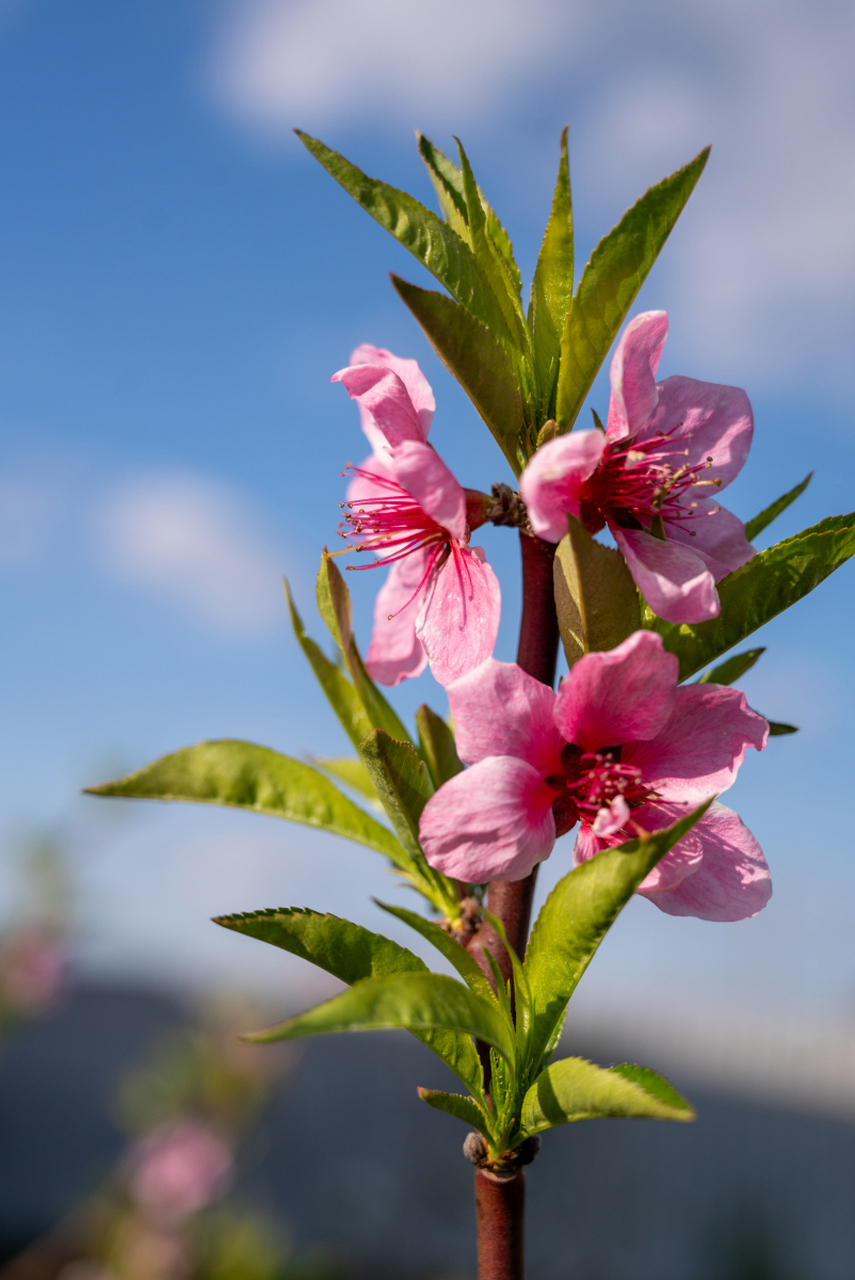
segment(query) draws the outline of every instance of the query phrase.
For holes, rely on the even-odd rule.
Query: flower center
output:
[[[368,480],[377,487],[378,494],[340,504],[345,513],[339,531],[341,537],[356,542],[349,549],[359,552],[367,551],[376,554],[373,563],[347,566],[351,569],[368,569],[393,563],[422,548],[432,548],[431,568],[439,555],[448,548],[453,540],[449,532],[430,517],[403,487],[395,481],[358,468],[349,466],[343,474]],[[385,552],[381,559],[377,552]]]
[[[595,753],[585,752],[576,744],[566,744],[561,755],[562,771],[546,778],[545,782],[559,793],[552,806],[556,824],[556,836],[563,835],[580,821],[592,824],[602,809],[607,809],[618,796],[625,801],[630,810],[638,808],[658,794],[642,783],[642,773],[639,767],[620,763],[621,746],[607,747]]]
[[[607,522],[626,528],[642,528],[664,538],[664,524],[685,522],[698,518],[700,514],[716,514],[719,509],[708,513],[697,513],[698,500],[683,501],[688,490],[700,484],[720,488],[721,479],[701,480],[701,473],[714,465],[711,457],[691,466],[684,461],[690,451],[671,438],[682,423],[677,423],[670,433],[659,433],[641,442],[627,438],[607,443],[597,469],[584,484],[580,504],[580,521],[591,534],[599,532]]]

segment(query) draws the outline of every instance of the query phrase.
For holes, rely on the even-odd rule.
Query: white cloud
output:
[[[702,375],[788,385],[808,376],[844,389],[855,331],[855,238],[851,231],[855,192],[855,95],[851,70],[855,53],[855,8],[841,0],[662,0],[529,0],[298,0],[226,0],[209,55],[209,82],[222,105],[244,122],[276,133],[292,126],[395,130],[414,125],[463,133],[479,128],[483,146],[498,138],[519,169],[528,163],[536,134],[554,150],[553,123],[573,120],[574,168],[585,207],[610,194],[626,200],[709,141],[716,144],[711,165],[656,279],[663,299],[681,315],[684,338],[671,340],[672,353],[706,361]],[[548,139],[536,112],[550,120]]]
[[[253,519],[236,496],[223,486],[192,475],[155,474],[131,479],[111,492],[96,516],[96,532],[107,567],[127,581],[151,590],[222,632],[240,636],[265,632],[281,618],[281,565],[264,539],[253,529]]]

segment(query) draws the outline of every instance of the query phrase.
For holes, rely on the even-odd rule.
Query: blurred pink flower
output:
[[[195,1213],[223,1193],[228,1183],[233,1163],[232,1153],[228,1145],[208,1126],[192,1118],[162,1125],[138,1141],[128,1155],[130,1193],[140,1208],[157,1218],[176,1221]]]
[[[65,952],[54,940],[35,930],[22,930],[11,933],[0,945],[0,1004],[4,1003],[21,1012],[31,1012],[47,1007],[62,994],[65,984],[64,974]]]
[[[585,654],[563,680],[557,694],[514,665],[490,660],[448,688],[460,759],[472,766],[443,785],[428,802],[421,817],[420,838],[429,864],[466,883],[521,879],[550,854],[556,838],[580,824],[573,857],[577,863],[636,835],[636,824],[649,831],[659,830],[733,783],[747,746],[763,749],[768,736],[768,723],[747,706],[742,692],[708,683],[677,687],[678,664],[655,633],[638,631],[612,651]],[[687,836],[670,851],[638,889],[666,913],[723,921],[756,915],[771,895],[770,873],[758,843],[733,811],[715,803]]]
[[[626,327],[611,364],[611,399],[605,435],[598,431],[575,432],[548,441],[535,454],[521,477],[521,490],[534,531],[547,541],[558,542],[565,535],[569,512],[593,535],[607,524],[652,612],[672,623],[693,623],[716,617],[721,609],[715,583],[748,561],[754,553],[741,522],[707,494],[722,489],[736,477],[750,450],[754,420],[747,396],[742,389],[675,376],[656,384],[656,373],[668,328],[667,313],[655,310],[638,316]]]
[[[490,656],[498,628],[501,601],[499,584],[480,547],[469,547],[470,529],[483,522],[483,505],[471,500],[427,440],[435,403],[430,387],[414,360],[402,360],[386,351],[363,345],[352,354],[352,364],[334,375],[332,381],[341,381],[358,405],[362,426],[373,447],[373,455],[359,467],[350,468],[345,536],[355,541],[357,550],[376,553],[373,565],[348,566],[355,570],[387,565],[391,569],[376,601],[373,632],[365,664],[379,683],[392,686],[421,673],[429,660],[434,677],[445,686]]]

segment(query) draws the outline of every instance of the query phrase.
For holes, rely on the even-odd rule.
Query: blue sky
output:
[[[386,928],[366,897],[394,891],[373,856],[316,834],[232,814],[155,807],[145,812],[78,798],[78,788],[204,737],[244,736],[295,754],[339,750],[338,730],[288,633],[278,577],[287,572],[317,636],[311,584],[321,546],[334,537],[343,465],[364,448],[354,408],[329,377],[364,340],[419,358],[439,401],[432,438],[463,483],[482,488],[507,477],[499,452],[390,289],[389,269],[424,283],[422,269],[348,200],[291,135],[294,124],[318,134],[365,168],[432,201],[412,140],[414,126],[447,148],[461,134],[481,183],[512,233],[524,275],[530,275],[551,196],[561,126],[569,121],[580,261],[641,190],[713,142],[710,166],[634,308],[667,307],[672,329],[661,370],[745,386],[757,415],[754,451],[727,504],[746,519],[815,468],[811,489],[774,527],[775,539],[855,505],[855,440],[851,404],[855,326],[853,12],[846,4],[768,3],[466,0],[151,0],[146,5],[20,0],[0,6],[0,580],[4,601],[0,818],[11,851],[20,832],[47,825],[69,833],[81,898],[81,966],[104,973],[301,981],[304,970],[205,923],[209,913],[288,903],[317,906]],[[702,998],[847,1010],[855,995],[849,922],[855,905],[855,860],[850,836],[853,572],[849,567],[755,639],[770,649],[743,685],[757,709],[803,728],[748,762],[730,800],[761,839],[773,868],[776,897],[760,919],[731,927],[670,920],[643,901],[632,904],[587,981],[592,992],[691,992]],[[513,656],[518,565],[513,535],[489,529],[482,540],[503,581],[504,613],[498,656]],[[395,695],[408,714],[425,698],[443,710],[443,693],[426,677]],[[375,585],[366,573],[352,587],[364,639]],[[570,864],[565,840],[544,872],[547,883]],[[0,883],[6,902],[16,891],[9,871]],[[591,402],[606,410],[604,377]]]

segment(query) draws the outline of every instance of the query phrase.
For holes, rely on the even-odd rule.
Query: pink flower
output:
[[[55,940],[34,929],[11,933],[0,945],[0,1005],[5,1003],[20,1012],[34,1012],[48,1007],[62,995],[65,987],[65,953]]]
[[[232,1167],[232,1154],[230,1149],[210,1128],[196,1120],[185,1119],[158,1127],[135,1144],[129,1156],[131,1195],[140,1207],[156,1217],[177,1221],[199,1211],[225,1190]]]
[[[448,689],[460,758],[472,766],[439,788],[423,810],[419,835],[429,864],[466,883],[522,879],[551,852],[556,838],[579,824],[574,854],[576,864],[637,834],[637,826],[650,832],[663,828],[733,782],[748,745],[762,750],[768,737],[768,723],[747,706],[742,692],[708,683],[677,687],[678,663],[654,633],[639,630],[614,650],[584,655],[563,680],[557,694],[513,665],[490,659]],[[717,802],[646,878],[639,891],[667,913],[720,921],[741,919],[757,913],[771,896],[770,872],[758,844],[736,814]]]
[[[356,570],[388,565],[391,569],[376,601],[373,631],[366,662],[369,673],[380,683],[391,686],[421,673],[429,660],[434,677],[445,686],[482,662],[492,653],[500,618],[500,586],[480,547],[469,547],[470,530],[483,522],[483,507],[472,494],[472,501],[427,441],[435,402],[430,387],[414,360],[401,360],[387,351],[364,345],[353,353],[351,365],[332,376],[342,382],[359,407],[362,426],[372,445],[373,455],[359,467],[351,468],[352,479],[347,494],[346,536],[356,541],[356,550],[376,553],[373,565],[348,566]]]
[[[640,314],[626,327],[611,364],[611,398],[605,435],[598,431],[576,432],[550,440],[536,452],[521,478],[521,490],[534,531],[547,541],[558,542],[565,535],[569,512],[593,535],[608,524],[638,587],[655,614],[672,623],[693,623],[716,617],[721,609],[715,583],[750,559],[755,549],[747,542],[743,524],[712,497],[735,478],[747,457],[753,433],[753,416],[747,396],[742,389],[676,376],[657,384],[655,377],[668,329],[667,313],[659,311]]]

